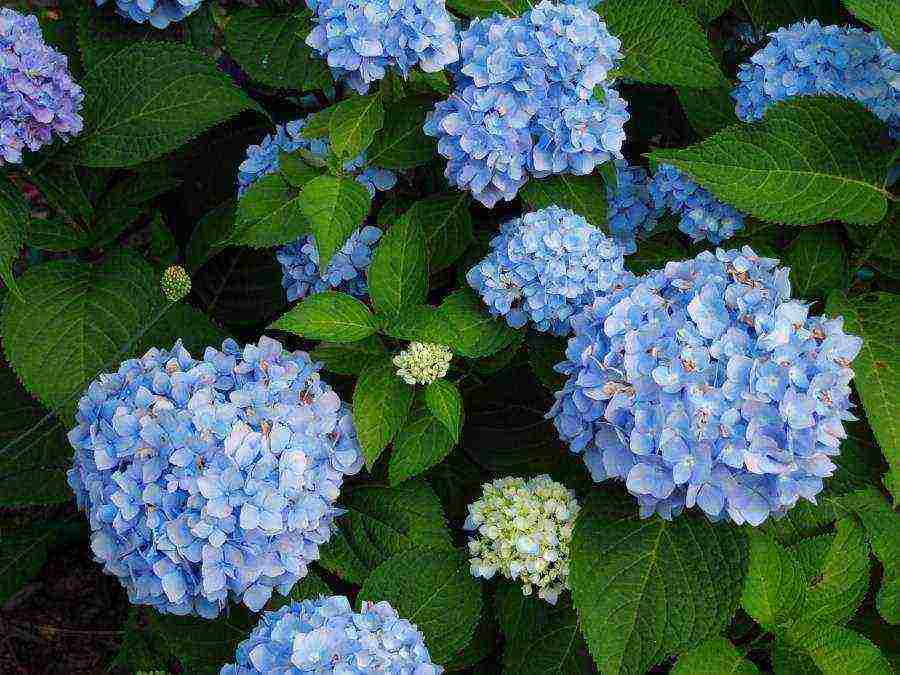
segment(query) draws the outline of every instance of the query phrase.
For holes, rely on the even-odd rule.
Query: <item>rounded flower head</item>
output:
[[[661,210],[654,203],[651,197],[649,187],[649,175],[643,168],[630,166],[623,160],[615,160],[617,183],[615,187],[607,185],[607,222],[612,236],[621,247],[625,255],[631,254],[637,251],[636,237],[652,232],[656,227]]]
[[[386,602],[363,602],[361,612],[354,612],[345,596],[331,596],[313,600],[295,601],[275,611],[265,612],[247,639],[238,644],[234,663],[223,666],[219,675],[260,675],[272,673],[338,673],[345,675],[384,673],[411,675],[440,675],[443,669],[432,663],[422,635],[415,625],[404,619]]]
[[[536,587],[538,596],[554,605],[560,593],[568,587],[569,563],[569,548],[574,520],[580,508],[574,493],[544,474],[527,481],[520,478],[503,478],[484,485],[482,497],[469,506],[464,528],[476,533],[468,542],[471,572],[474,576],[489,579],[498,571],[508,579],[522,581],[524,595],[530,595]]]
[[[445,7],[444,0],[307,0],[307,4],[315,13],[316,25],[306,39],[306,43],[326,59],[336,78],[344,81],[360,93],[366,93],[371,83],[384,78],[388,68],[395,68],[405,77],[416,64],[425,72],[438,72],[459,59],[455,23]]]
[[[745,247],[741,250],[705,252],[690,260],[672,263],[639,279],[639,284],[613,298],[603,298],[576,319],[564,362],[556,369],[569,377],[549,415],[573,452],[582,453],[595,482],[618,477],[637,498],[643,517],[656,512],[668,519],[687,507],[699,506],[712,521],[728,517],[737,523],[761,524],[770,515],[781,516],[802,497],[812,502],[835,467],[830,458],[838,454],[841,439],[846,437],[842,421],[855,419],[850,412],[850,364],[861,348],[860,338],[843,333],[843,320],[808,317],[808,306],[790,298],[789,270]]]
[[[900,136],[900,55],[886,45],[879,33],[869,33],[857,28],[820,25],[817,20],[799,22],[770,34],[771,39],[767,45],[751,57],[749,62],[741,65],[738,75],[740,83],[733,92],[738,117],[746,121],[761,119],[769,105],[797,96],[828,95],[845,97],[857,101],[887,124],[895,138]]]
[[[184,268],[180,266],[169,266],[163,273],[161,280],[161,285],[163,293],[170,302],[178,302],[187,296],[191,289],[191,281],[190,277]]]
[[[218,350],[208,346],[201,361],[194,358],[178,343],[170,352],[152,348],[144,357],[123,362],[116,373],[102,375],[90,385],[78,406],[75,428],[68,435],[76,456],[67,477],[79,504],[89,515],[92,551],[107,573],[118,576],[133,603],[151,605],[161,612],[215,617],[232,597],[257,612],[276,588],[284,595],[307,573],[307,564],[318,558],[318,546],[330,538],[332,521],[340,511],[334,505],[345,475],[357,473],[363,460],[349,410],[317,373],[319,366],[304,352],[287,352],[275,341],[264,337],[242,349],[230,339]]]
[[[680,215],[679,229],[697,242],[705,239],[714,244],[718,244],[729,238],[744,227],[743,216],[732,207],[718,200],[708,191],[701,187],[672,165],[661,164],[649,186],[649,191],[656,208],[660,211],[667,209],[676,215]]]
[[[181,21],[200,7],[202,0],[114,0],[117,12],[122,16],[140,24],[148,22],[155,28],[162,29],[168,27],[170,23]],[[104,6],[109,0],[96,0],[97,6]]]
[[[618,244],[574,212],[556,206],[552,206],[504,223],[501,228],[501,233],[491,241],[491,253],[467,273],[467,281],[482,297],[492,314],[505,317],[510,326],[518,328],[531,321],[539,331],[566,336],[570,331],[570,320],[578,311],[592,303],[597,294],[611,292],[625,283],[628,276],[625,271],[622,251]]]
[[[555,5],[545,0],[518,18],[492,17],[474,20],[460,36],[460,59],[455,90],[447,100],[440,102],[426,120],[425,133],[438,138],[438,152],[449,160],[444,174],[454,186],[471,191],[473,196],[490,208],[500,200],[511,200],[531,176],[542,177],[559,173],[589,174],[600,164],[620,157],[625,136],[623,128],[628,118],[626,103],[612,86],[608,75],[621,57],[619,40],[610,35],[597,14],[587,8],[568,5]],[[598,88],[602,95],[593,95]]]
[[[7,163],[21,163],[23,150],[36,151],[52,142],[54,135],[65,141],[82,131],[83,121],[80,115],[84,97],[82,89],[71,78],[66,57],[45,43],[36,17],[23,15],[10,9],[0,8],[0,167]]]
[[[393,363],[398,367],[397,374],[403,381],[410,385],[422,384],[426,385],[444,377],[448,373],[453,354],[449,347],[437,344],[417,342],[411,342],[409,347],[393,358]]]

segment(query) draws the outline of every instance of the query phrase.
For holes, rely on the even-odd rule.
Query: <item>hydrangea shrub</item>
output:
[[[309,0],[305,3],[162,0],[17,1],[0,11],[0,322],[3,354],[0,406],[0,601],[16,627],[0,643],[0,660],[45,673],[91,667],[119,672],[249,675],[253,673],[506,673],[893,672],[892,635],[900,620],[896,593],[900,331],[898,192],[900,105],[897,17],[891,2],[798,3],[665,0],[481,3],[458,0]],[[67,625],[50,625],[57,607],[66,607]]]

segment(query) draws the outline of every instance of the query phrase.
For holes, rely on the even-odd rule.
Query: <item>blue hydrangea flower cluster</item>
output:
[[[738,117],[746,121],[761,119],[769,105],[795,96],[832,95],[855,99],[888,125],[895,139],[900,136],[900,55],[886,45],[879,33],[869,33],[857,28],[820,25],[817,20],[799,22],[770,34],[771,39],[767,45],[751,57],[749,63],[742,64],[738,73],[740,83],[733,92]]]
[[[729,238],[744,227],[743,216],[731,206],[718,200],[707,190],[700,186],[672,165],[661,164],[649,186],[650,194],[657,209],[669,211],[680,216],[679,229],[690,237],[695,242],[706,240],[714,244],[718,244]]]
[[[655,229],[661,211],[655,204],[651,197],[649,188],[650,178],[646,170],[640,167],[629,166],[625,160],[615,160],[617,184],[614,188],[607,184],[607,222],[612,236],[622,248],[624,254],[629,255],[637,251],[636,237],[648,234]]]
[[[570,321],[575,314],[592,303],[597,295],[611,292],[627,282],[622,250],[616,242],[574,212],[556,206],[552,206],[503,223],[500,234],[491,241],[491,253],[469,271],[466,277],[469,285],[479,293],[493,315],[504,316],[511,327],[520,328],[530,320],[537,330],[563,336],[571,332]]]
[[[7,163],[21,163],[24,149],[35,151],[51,143],[54,135],[65,141],[82,131],[83,121],[80,115],[84,97],[82,89],[70,78],[67,57],[45,43],[36,17],[23,15],[10,9],[0,8],[0,167]]]
[[[223,666],[219,675],[261,675],[273,673],[332,673],[344,675],[387,673],[399,675],[439,675],[444,671],[432,662],[421,632],[409,621],[400,617],[388,602],[362,602],[361,612],[353,612],[347,598],[341,595],[290,603],[276,611],[265,612],[249,637],[238,645],[234,663]]]
[[[369,292],[364,274],[371,262],[372,249],[383,233],[379,228],[367,226],[355,231],[333,258],[326,272],[322,274],[319,268],[315,238],[311,235],[304,236],[278,249],[277,258],[282,265],[283,281],[289,301],[301,299],[311,294],[330,289],[340,290],[361,298]],[[267,135],[259,145],[251,145],[247,150],[247,156],[238,171],[238,193],[241,197],[253,183],[262,177],[278,170],[278,157],[280,152],[307,152],[313,160],[325,158],[330,150],[327,138],[308,139],[300,135],[306,124],[306,117],[276,127],[274,134]],[[377,190],[390,190],[396,183],[396,175],[390,171],[374,167],[365,168],[366,158],[364,153],[344,164],[343,169],[352,174],[374,196]]]
[[[140,24],[148,22],[154,27],[160,29],[166,28],[172,23],[181,21],[200,7],[202,0],[115,0],[117,12],[122,16]],[[96,0],[97,7],[104,5],[109,0]]]
[[[208,346],[201,361],[193,358],[179,343],[170,351],[151,349],[144,357],[123,362],[116,373],[102,375],[90,385],[77,407],[77,426],[68,433],[76,457],[67,477],[79,504],[88,514],[93,555],[106,572],[119,578],[132,603],[152,605],[161,612],[216,617],[232,597],[258,612],[276,588],[284,595],[307,573],[307,565],[318,558],[318,547],[329,540],[333,518],[341,512],[334,506],[345,475],[356,473],[362,467],[362,455],[349,410],[318,374],[319,366],[304,351],[286,352],[277,341],[265,338],[242,349],[230,339],[218,350]]]
[[[459,60],[456,27],[453,19],[446,9],[444,0],[307,0],[307,4],[315,13],[314,20],[317,24],[307,37],[306,43],[326,59],[336,79],[344,81],[360,93],[366,93],[371,83],[384,78],[388,68],[395,68],[405,77],[416,64],[425,72],[437,72]]]
[[[474,20],[466,31],[461,33],[460,64],[453,93],[430,113],[423,130],[438,139],[438,152],[448,160],[445,175],[452,184],[471,192],[475,198],[491,208],[501,199],[512,200],[529,178],[562,173],[587,174],[602,163],[622,157],[621,149],[625,139],[624,124],[628,119],[627,104],[611,84],[609,74],[621,57],[619,40],[609,34],[605,25],[593,10],[573,5],[555,5],[545,0],[517,19],[498,16]]]
[[[360,298],[368,295],[368,287],[365,273],[372,261],[373,248],[383,233],[381,229],[371,226],[366,226],[355,231],[334,256],[324,275],[320,271],[318,253],[314,237],[310,235],[279,248],[276,254],[283,271],[283,284],[290,302],[327,290],[338,290]]]
[[[699,506],[712,521],[725,518],[758,526],[770,516],[781,516],[802,497],[812,502],[836,467],[830,458],[839,454],[840,441],[846,437],[842,421],[855,419],[850,412],[851,363],[861,349],[862,339],[843,332],[843,319],[809,318],[807,305],[790,298],[789,270],[745,247],[740,250],[704,252],[692,260],[673,262],[640,278],[635,286],[614,296],[603,296],[575,319],[565,361],[556,367],[569,378],[550,412],[560,436],[574,452],[582,454],[595,482],[618,477],[637,498],[643,517],[658,513],[668,520],[686,507]]]

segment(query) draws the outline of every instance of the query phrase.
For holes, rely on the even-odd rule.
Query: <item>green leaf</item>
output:
[[[502,319],[491,316],[475,294],[468,288],[453,293],[445,299],[439,310],[445,321],[446,338],[442,343],[450,346],[453,351],[469,358],[478,358],[490,355],[500,350],[512,340],[515,333]]]
[[[123,22],[122,18],[113,12],[107,12],[97,8],[93,3],[82,3],[77,22],[77,39],[86,71],[90,71],[114,55],[126,49],[133,44],[153,40],[172,40],[171,31],[161,31],[148,24],[139,24],[130,22]]]
[[[450,550],[411,550],[394,556],[374,570],[363,585],[358,596],[361,601],[388,601],[400,615],[416,625],[423,634],[432,660],[438,664],[444,664],[467,645],[471,639],[481,613],[482,597],[479,585],[469,572],[467,559],[463,552]]]
[[[438,308],[424,305],[417,307],[407,308],[401,315],[392,318],[383,329],[386,335],[402,340],[427,342],[442,344],[448,339],[448,332],[444,315]]]
[[[387,169],[400,170],[408,169],[429,162],[436,154],[436,140],[426,135],[422,129],[426,115],[433,106],[433,99],[423,97],[414,97],[394,102],[385,106],[384,126],[375,137],[367,152],[369,164]]]
[[[886,214],[888,194],[884,188],[886,167],[879,147],[883,124],[859,104],[842,98],[824,97],[799,97],[772,105],[761,122],[735,125],[691,147],[681,150],[657,150],[650,155],[653,161],[672,164],[685,172],[724,201],[745,212],[763,219],[801,225],[837,219],[853,223],[878,223]]]
[[[322,170],[307,163],[300,151],[290,153],[280,152],[278,156],[278,160],[279,172],[288,184],[295,188],[302,188],[314,179],[322,174]]]
[[[844,316],[844,332],[862,337],[863,341],[862,349],[852,365],[855,375],[854,381],[876,439],[889,465],[889,471],[884,482],[896,501],[900,496],[900,343],[897,338],[900,327],[900,294],[877,293],[851,298],[837,291],[828,297],[826,312],[829,316]]]
[[[595,8],[607,25],[610,32],[621,40],[625,59],[617,71],[618,76],[631,78],[641,82],[700,88],[715,88],[725,84],[724,76],[711,54],[707,37],[693,12],[673,0],[606,0]]]
[[[368,364],[358,378],[353,397],[353,419],[366,462],[367,468],[371,469],[384,449],[391,441],[400,429],[407,417],[413,398],[413,389],[405,384],[396,374],[396,369],[391,360],[388,358]]]
[[[829,291],[844,288],[847,282],[847,262],[843,244],[836,226],[824,225],[819,227],[804,229],[789,247],[785,255],[785,262],[791,267],[790,278],[795,297],[809,299],[827,296]]]
[[[694,12],[702,22],[709,23],[713,21],[723,14],[731,7],[733,0],[679,0],[686,6]]]
[[[755,532],[750,538],[750,562],[741,600],[743,609],[766,629],[773,630],[796,618],[803,605],[804,581],[800,565],[791,554],[773,539],[764,534]]]
[[[0,277],[8,288],[17,295],[21,295],[12,270],[12,265],[24,244],[24,236],[29,215],[27,206],[19,190],[0,175]]]
[[[262,248],[290,242],[309,232],[312,225],[305,215],[304,204],[304,193],[296,191],[279,172],[265,176],[256,182],[243,194],[238,202],[235,223],[227,241],[229,244],[244,245]]]
[[[362,583],[371,571],[394,555],[417,548],[451,548],[450,534],[437,495],[424,481],[411,481],[396,487],[369,485],[355,487],[347,498],[341,500],[340,507],[347,512],[338,519],[334,537],[342,539],[341,545],[349,550],[365,572],[361,579],[355,574],[352,583]],[[330,543],[320,551],[322,565],[340,575],[340,564],[332,565]]]
[[[354,231],[361,226],[367,215],[371,206],[371,199],[366,188],[352,178],[328,176],[320,176],[308,182],[303,188],[299,198],[300,210],[310,225],[312,233],[315,237],[319,258],[320,269],[328,269],[335,252],[340,249]]]
[[[428,277],[427,254],[423,234],[416,223],[401,218],[384,236],[375,251],[368,273],[369,290],[375,307],[390,318],[400,316],[406,309],[423,303],[428,290]]]
[[[462,424],[463,412],[463,402],[459,390],[455,384],[443,379],[434,381],[425,388],[424,398],[428,409],[434,417],[438,419],[450,433],[454,442],[458,442]]]
[[[900,6],[893,0],[844,0],[844,5],[859,19],[881,32],[888,44],[896,51],[900,51]]]
[[[529,334],[527,339],[529,362],[534,373],[545,387],[552,392],[560,391],[563,387],[566,380],[565,376],[555,371],[554,367],[565,360],[566,340],[540,333],[534,332]]]
[[[813,662],[823,675],[847,675],[847,673],[864,673],[868,675],[890,675],[894,672],[889,663],[876,647],[868,640],[859,634],[846,628],[825,624],[799,624],[792,627],[785,635],[785,639],[793,647],[811,658]]]
[[[709,675],[713,674],[746,675],[753,675],[759,673],[758,668],[752,663],[746,660],[728,640],[719,636],[706,641],[694,649],[680,656],[675,666],[671,671],[672,675]]]
[[[332,151],[340,158],[345,160],[354,158],[369,147],[373,141],[376,133],[381,129],[385,118],[385,113],[380,94],[349,98],[337,104],[334,108],[329,120],[329,134]]]
[[[389,481],[392,485],[396,485],[410,478],[418,475],[441,462],[449,453],[456,442],[452,434],[441,420],[435,417],[427,407],[416,405],[397,435],[388,468]]]
[[[48,549],[56,542],[59,535],[59,527],[52,524],[37,522],[10,530],[4,527],[0,549],[0,603],[5,603],[29,581],[37,575],[46,561]]]
[[[276,88],[304,90],[310,88],[308,84],[317,80],[327,70],[324,62],[314,56],[301,34],[309,25],[296,14],[274,15],[261,9],[243,9],[229,15],[225,33],[225,41],[229,53],[249,76],[255,80]]]
[[[258,109],[257,105],[208,59],[186,45],[147,42],[135,44],[109,57],[91,69],[82,84],[85,93],[84,130],[64,152],[76,162],[92,167],[128,167],[156,158],[178,147],[211,127],[232,117],[245,110]]]
[[[285,331],[311,339],[328,340],[338,342],[353,342],[370,336],[378,330],[378,321],[365,305],[357,299],[344,293],[333,291],[325,291],[310,295],[271,325],[271,329]]]
[[[74,261],[56,261],[44,263],[26,272],[19,281],[23,299],[8,298],[3,309],[4,346],[8,360],[28,390],[47,406],[58,411],[69,411],[74,408],[75,398],[94,377],[105,370],[116,367],[117,362],[134,354],[130,350],[149,322],[149,312],[158,293],[156,275],[146,262],[134,255],[121,251],[112,253],[99,265],[93,266]]]
[[[594,225],[601,228],[606,224],[607,210],[606,189],[597,175],[576,176],[564,174],[543,179],[529,181],[519,192],[522,199],[534,209],[542,209],[552,205],[558,205],[572,210],[581,215]]]
[[[382,341],[374,335],[358,341],[349,343],[341,343],[321,342],[311,353],[312,360],[322,361],[328,371],[345,375],[358,375],[372,360],[383,360],[389,355]]]
[[[678,87],[677,91],[679,100],[691,126],[701,137],[709,136],[739,121],[735,113],[735,105],[731,95],[731,87],[721,87],[710,89],[697,89],[686,87]]]
[[[448,0],[447,7],[462,15],[469,17],[485,17],[498,13],[509,16],[519,16],[533,7],[527,0]]]
[[[464,192],[453,193],[433,196],[414,203],[402,217],[409,222],[418,226],[424,235],[428,252],[429,272],[435,273],[448,267],[459,258],[472,241],[472,221],[469,209],[471,198]]]
[[[216,207],[203,216],[197,224],[187,244],[185,256],[187,270],[191,273],[196,272],[208,260],[223,250],[222,242],[228,240],[234,227],[236,216],[236,206],[233,201],[229,201]]]
[[[746,570],[747,544],[744,532],[727,524],[711,524],[705,518],[691,514],[683,514],[670,523],[657,517],[644,521],[635,514],[623,515],[617,502],[608,507],[600,495],[588,502],[576,521],[571,548],[570,580],[574,600],[591,654],[603,673],[642,673],[668,656],[688,649],[717,634],[727,625],[735,611]]]

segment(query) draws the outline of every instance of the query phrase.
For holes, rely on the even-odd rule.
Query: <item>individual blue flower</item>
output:
[[[739,250],[704,252],[691,261],[671,262],[615,295],[602,296],[572,321],[574,332],[559,371],[569,378],[549,414],[563,440],[583,458],[594,480],[621,479],[637,499],[643,517],[658,513],[667,520],[696,505],[712,520],[729,519],[758,526],[770,516],[781,517],[802,498],[812,502],[836,467],[830,458],[839,454],[844,421],[852,420],[849,384],[853,376],[850,365],[862,346],[860,338],[843,333],[843,319],[808,317],[808,306],[790,298],[789,270],[745,247]]]
[[[607,223],[611,234],[626,255],[634,253],[637,249],[636,237],[649,234],[656,228],[660,211],[651,198],[649,187],[650,180],[647,171],[641,167],[629,166],[625,160],[616,160],[616,186],[607,185]]]
[[[81,87],[73,81],[69,72],[67,57],[45,43],[36,17],[23,15],[3,7],[0,11],[0,167],[7,163],[21,163],[23,150],[36,151],[52,142],[54,135],[65,142],[82,131],[83,123],[80,113],[84,97]]]
[[[162,29],[168,27],[170,23],[181,21],[200,7],[202,0],[115,0],[117,12],[122,16],[140,24],[148,22],[155,28]],[[109,0],[96,0],[97,7],[104,5]]]
[[[574,212],[552,206],[503,223],[500,234],[491,240],[491,253],[467,273],[467,281],[482,297],[492,314],[505,317],[510,326],[520,328],[530,321],[540,331],[560,335],[569,334],[571,317],[593,302],[596,295],[613,291],[625,284],[629,275],[625,271],[621,248],[615,242]]]
[[[349,410],[318,374],[319,366],[304,352],[287,352],[275,341],[264,337],[242,349],[230,339],[219,350],[209,347],[198,361],[178,343],[170,352],[152,348],[144,357],[123,362],[116,373],[103,375],[91,383],[78,405],[76,424],[68,436],[76,454],[67,479],[90,522],[93,557],[126,588],[131,603],[151,605],[161,612],[216,617],[232,598],[258,612],[276,589],[285,596],[307,573],[307,565],[318,558],[318,547],[329,540],[333,520],[341,511],[335,505],[345,475],[356,473],[362,467],[362,455]]]
[[[290,302],[327,290],[338,290],[360,298],[368,295],[368,287],[365,274],[372,261],[373,248],[383,233],[381,229],[371,226],[366,226],[355,231],[339,250],[335,253],[325,275],[320,272],[318,253],[314,235],[309,235],[301,238],[297,241],[279,248],[276,255],[283,272],[283,284]]]
[[[869,33],[857,28],[821,25],[817,20],[799,22],[771,33],[769,43],[751,57],[749,62],[741,65],[738,74],[740,83],[732,93],[738,117],[746,121],[761,119],[769,105],[797,96],[828,95],[845,97],[857,101],[886,123],[895,139],[900,136],[900,55],[886,45],[878,32]]]
[[[263,613],[258,624],[236,649],[235,663],[222,666],[219,675],[260,675],[272,673],[339,673],[343,675],[386,673],[410,675],[440,675],[444,670],[432,662],[422,634],[415,625],[404,619],[386,602],[363,602],[359,612],[353,612],[349,600],[343,596],[330,596],[311,600],[295,601],[276,610]]]
[[[672,165],[661,164],[650,184],[649,191],[657,210],[667,210],[680,217],[678,228],[696,242],[706,240],[714,244],[719,244],[732,236],[744,227],[743,216],[732,207],[718,200],[707,190],[700,186]]]
[[[552,4],[545,0],[517,19],[497,16],[474,20],[460,36],[460,66],[455,70],[455,88],[448,99],[438,103],[426,120],[424,132],[438,139],[438,152],[448,160],[445,175],[451,184],[471,192],[475,198],[491,208],[500,200],[512,200],[529,178],[561,173],[589,174],[600,164],[620,157],[628,115],[626,102],[611,85],[610,74],[621,57],[619,41],[609,33],[596,12],[577,6]]]
[[[372,83],[385,77],[388,68],[395,68],[405,77],[417,64],[424,72],[438,72],[459,59],[455,22],[445,7],[444,0],[307,0],[307,4],[314,13],[315,26],[306,39],[306,43],[326,59],[337,79],[345,81],[359,93],[366,93]]]

